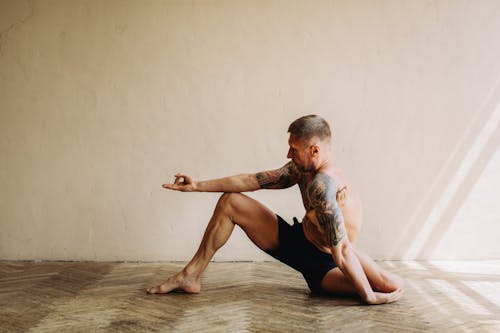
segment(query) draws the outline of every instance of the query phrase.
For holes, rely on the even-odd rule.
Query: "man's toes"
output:
[[[155,294],[158,293],[159,289],[159,287],[157,286],[153,286],[147,289],[147,293],[151,294]]]

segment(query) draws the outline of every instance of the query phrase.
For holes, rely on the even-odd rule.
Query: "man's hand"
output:
[[[392,303],[398,301],[402,297],[404,293],[404,289],[398,289],[390,293],[373,292],[373,299],[370,299],[366,300],[367,304],[373,305],[382,304]]]
[[[189,192],[196,191],[196,184],[192,179],[192,178],[184,174],[179,173],[175,175],[175,180],[173,184],[162,184],[163,188],[164,188],[181,191],[185,192]]]

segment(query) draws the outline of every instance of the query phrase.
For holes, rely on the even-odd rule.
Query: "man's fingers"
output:
[[[400,300],[404,293],[404,289],[399,289],[389,293],[381,293],[379,292],[375,293],[377,296],[377,300],[369,304],[383,304],[392,303],[397,301]]]
[[[173,183],[175,184],[163,184],[162,187],[168,189],[180,191],[187,191],[187,187],[186,185],[182,183],[177,183],[179,184]]]
[[[179,185],[183,185],[191,183],[191,178],[184,174],[178,173],[175,175],[175,179],[174,184]]]
[[[388,298],[388,303],[390,303],[398,301],[403,296],[404,292],[404,290],[403,289],[399,289],[391,293],[389,299]]]
[[[190,177],[186,175],[181,173],[178,173],[174,175],[175,179],[173,183],[169,183],[165,184],[162,185],[163,188],[181,191],[191,191],[192,184],[192,180]]]

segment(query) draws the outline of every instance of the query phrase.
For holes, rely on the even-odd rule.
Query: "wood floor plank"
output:
[[[144,288],[162,281],[182,268],[183,263],[4,262],[0,262],[0,332],[273,332],[492,332],[500,332],[500,262],[463,263],[409,262],[380,262],[382,266],[403,276],[408,284],[405,296],[399,303],[381,306],[364,306],[357,297],[337,298],[311,294],[300,274],[279,263],[211,263],[202,279],[202,293],[195,295],[177,293],[166,295],[147,295]]]

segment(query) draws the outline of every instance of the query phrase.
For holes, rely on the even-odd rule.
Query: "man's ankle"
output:
[[[201,275],[197,270],[196,268],[187,266],[181,272],[184,277],[199,279]]]

